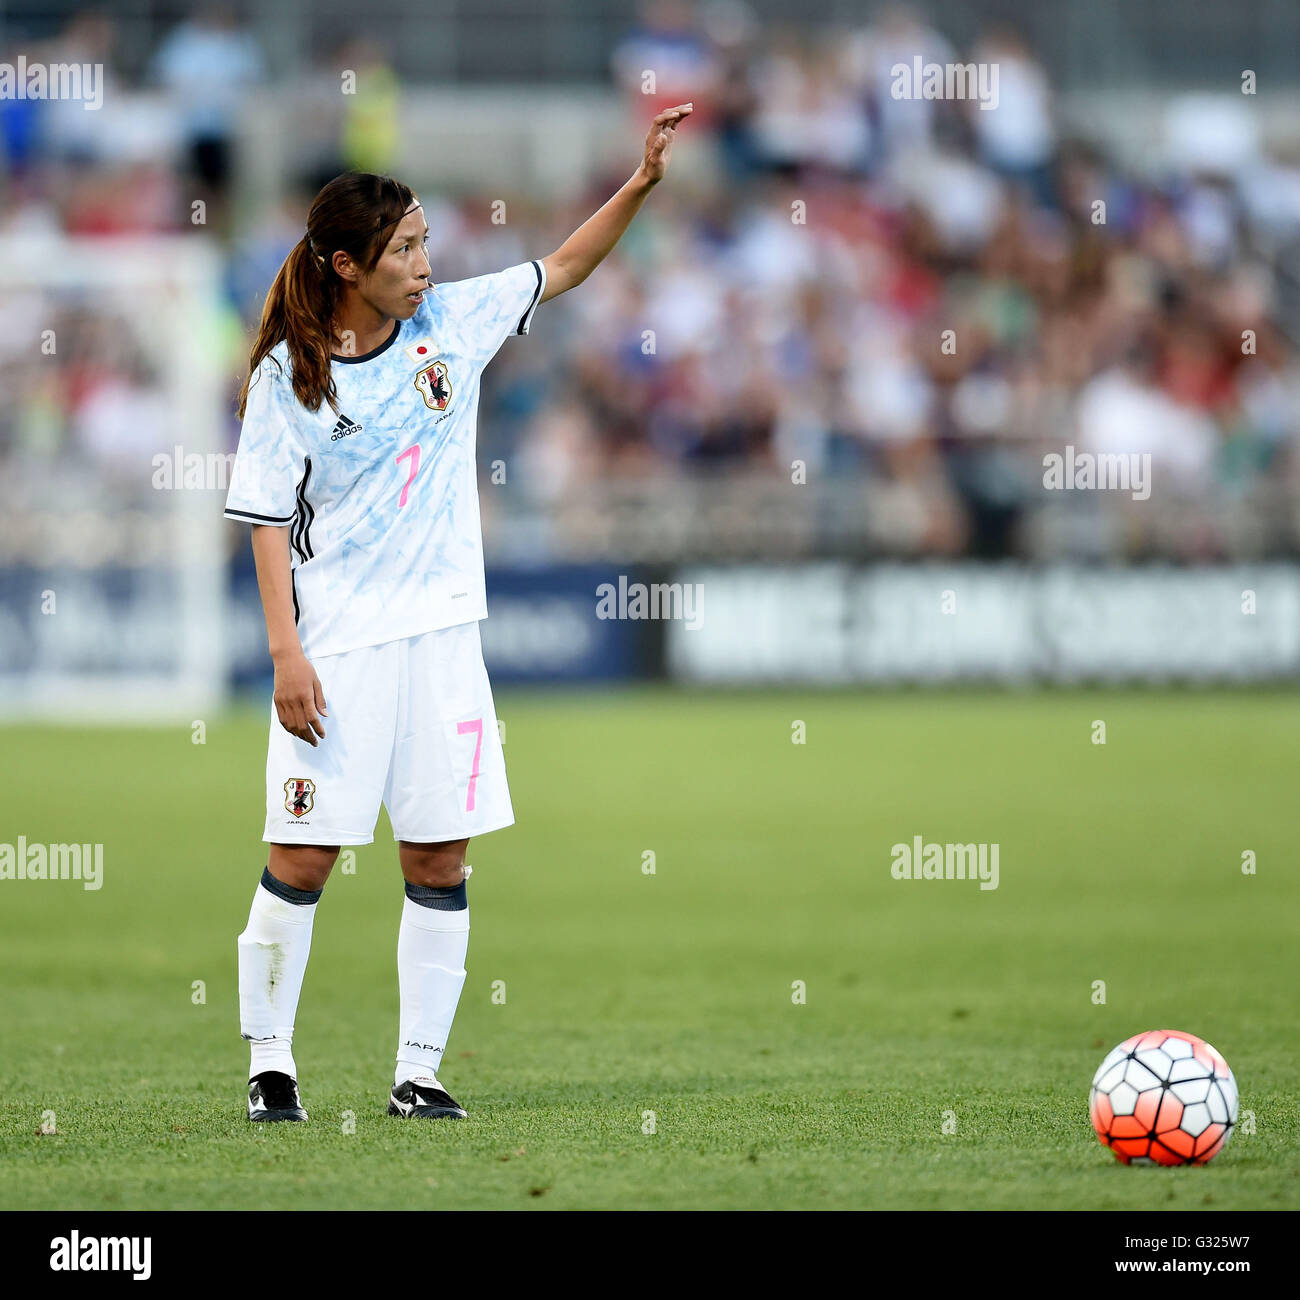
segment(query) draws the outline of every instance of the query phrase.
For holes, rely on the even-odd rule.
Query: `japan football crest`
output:
[[[284,783],[285,796],[285,808],[296,817],[302,817],[311,811],[314,805],[315,783],[309,779],[290,779]]]
[[[437,360],[418,371],[413,382],[422,395],[426,405],[431,409],[439,411],[445,410],[452,394],[447,365],[444,361]]]

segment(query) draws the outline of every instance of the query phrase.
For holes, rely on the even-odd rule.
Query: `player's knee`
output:
[[[268,867],[274,877],[293,888],[308,891],[323,889],[340,851],[340,846],[294,845],[272,845]]]
[[[440,844],[412,844],[404,842],[400,845],[400,860],[404,878],[410,883],[433,888],[453,888],[464,880],[464,858],[468,840]]]

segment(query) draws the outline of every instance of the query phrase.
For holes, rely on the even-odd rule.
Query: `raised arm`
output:
[[[645,155],[636,172],[616,194],[569,237],[559,249],[541,260],[546,270],[546,288],[540,300],[544,302],[582,283],[610,252],[628,227],[652,188],[662,179],[666,171],[676,126],[693,111],[693,103],[686,103],[665,111],[655,117],[646,139]]]

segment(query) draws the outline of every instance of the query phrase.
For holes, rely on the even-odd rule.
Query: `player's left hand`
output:
[[[666,110],[655,117],[647,137],[645,155],[641,169],[652,184],[658,183],[666,173],[676,126],[693,112],[693,101]]]

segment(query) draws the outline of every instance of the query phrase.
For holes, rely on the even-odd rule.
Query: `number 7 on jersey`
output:
[[[420,461],[420,445],[416,443],[399,454],[396,458],[396,464],[400,465],[402,461],[409,458],[410,462],[408,475],[402,488],[399,500],[399,509],[407,504],[410,489],[418,472]]]
[[[472,721],[463,721],[458,724],[458,735],[474,734],[476,739],[471,772],[468,783],[466,811],[472,813],[475,809],[476,784],[480,774],[480,764],[483,734],[483,719],[479,718]]]

